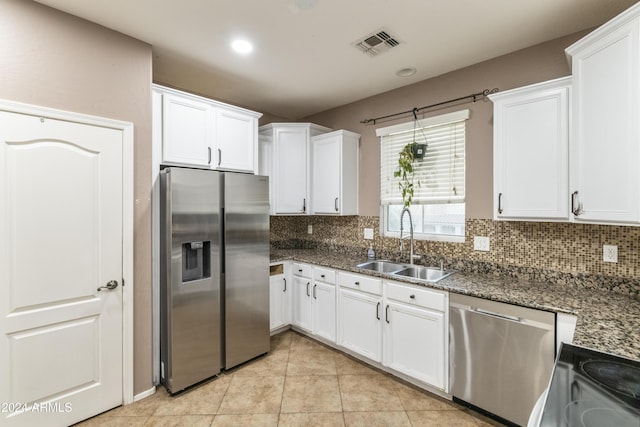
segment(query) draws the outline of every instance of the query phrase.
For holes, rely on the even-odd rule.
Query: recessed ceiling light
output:
[[[231,45],[233,50],[238,53],[243,54],[247,54],[253,51],[253,46],[250,42],[246,40],[239,39],[234,41],[233,41]]]
[[[406,67],[408,68],[404,68],[397,71],[396,72],[395,74],[400,77],[408,77],[413,75],[416,73],[416,69],[413,67]]]

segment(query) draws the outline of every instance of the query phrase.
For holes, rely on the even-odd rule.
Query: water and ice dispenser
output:
[[[211,277],[210,262],[210,241],[195,241],[193,242],[187,242],[182,244],[182,283]]]

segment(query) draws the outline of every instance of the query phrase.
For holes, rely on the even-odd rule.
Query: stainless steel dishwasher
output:
[[[504,421],[524,426],[537,399],[548,385],[553,368],[555,355],[555,314],[548,312],[451,293],[450,298],[450,393],[457,402],[487,411]]]

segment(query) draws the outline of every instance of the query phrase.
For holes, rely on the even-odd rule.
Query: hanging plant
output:
[[[413,176],[414,168],[413,163],[415,159],[413,143],[408,143],[399,154],[398,167],[394,172],[394,177],[399,178],[399,188],[400,188],[404,206],[408,208],[411,204],[414,193],[414,187]]]

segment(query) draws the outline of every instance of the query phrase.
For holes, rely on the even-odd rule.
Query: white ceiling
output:
[[[292,120],[381,93],[581,30],[600,25],[633,4],[634,0],[203,0],[37,0],[42,3],[113,29],[151,44],[154,52],[154,80]],[[386,29],[402,43],[386,53],[372,57],[356,49],[351,43],[381,28]],[[236,55],[228,46],[235,37],[245,37],[255,44],[255,52],[246,56]],[[405,67],[416,67],[417,73],[410,77],[397,77],[394,72]]]

